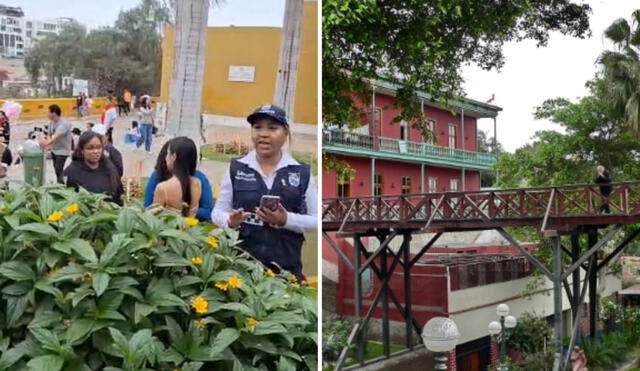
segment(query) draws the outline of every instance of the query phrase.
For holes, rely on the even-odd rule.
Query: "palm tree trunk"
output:
[[[285,12],[278,70],[275,92],[274,103],[284,109],[287,113],[287,118],[291,125],[294,121],[294,110],[297,75],[299,60],[303,10],[303,0],[286,0]]]
[[[200,132],[200,124],[206,39],[209,4],[209,0],[180,0],[175,3],[176,13],[175,38],[174,45],[174,55],[170,85],[169,100],[166,130],[169,137],[180,136],[187,136],[199,145],[201,137]]]

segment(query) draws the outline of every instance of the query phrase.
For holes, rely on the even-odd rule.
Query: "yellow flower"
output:
[[[235,289],[239,288],[242,284],[242,279],[236,276],[231,276],[228,281],[229,285],[230,286]]]
[[[191,262],[195,265],[202,265],[203,263],[203,262],[202,258],[198,257],[195,257],[191,259]]]
[[[206,324],[205,320],[206,319],[202,318],[197,321],[196,322],[197,326],[201,329],[205,328]]]
[[[295,284],[298,283],[298,280],[296,276],[295,275],[291,275],[290,280],[291,282]]]
[[[229,284],[226,282],[224,281],[220,281],[215,283],[215,287],[223,291],[227,291],[228,289]]]
[[[266,274],[267,277],[271,277],[272,278],[276,276],[276,275],[271,269],[267,269]]]
[[[253,330],[258,322],[257,320],[251,317],[249,318],[248,318],[246,322],[247,322],[247,326],[252,330]]]
[[[64,215],[63,212],[59,211],[56,211],[50,215],[49,216],[47,220],[47,221],[52,222],[57,222],[63,219]]]
[[[71,214],[74,214],[78,212],[79,211],[79,207],[78,204],[74,203],[75,204],[72,204],[68,207],[66,209],[67,212]]]
[[[196,313],[200,314],[204,314],[208,312],[208,308],[209,304],[202,296],[197,296],[192,302],[192,308],[195,309]]]
[[[199,224],[199,220],[195,218],[194,218],[189,217],[185,218],[185,224],[189,226],[190,227],[194,227],[198,225]]]
[[[211,237],[208,237],[207,241],[211,248],[216,249],[219,247],[219,243],[217,239],[213,237],[209,236]]]
[[[7,211],[7,207],[4,205],[0,205],[0,212],[4,212]]]

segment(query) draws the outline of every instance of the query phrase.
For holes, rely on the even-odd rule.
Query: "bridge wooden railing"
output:
[[[358,231],[374,228],[407,228],[411,229],[440,228],[452,230],[477,229],[484,225],[487,229],[499,226],[517,226],[532,225],[544,230],[553,229],[567,229],[576,225],[613,224],[640,222],[640,181],[608,184],[612,187],[612,192],[607,198],[600,193],[600,185],[591,184],[479,191],[435,193],[328,199],[324,199],[322,217],[324,231]],[[605,213],[603,208],[607,203],[611,213]]]

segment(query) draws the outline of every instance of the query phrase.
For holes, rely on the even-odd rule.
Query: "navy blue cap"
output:
[[[248,122],[253,125],[259,118],[264,117],[268,117],[285,126],[289,126],[287,120],[286,116],[286,112],[282,108],[275,105],[268,105],[259,106],[252,114],[247,117]]]

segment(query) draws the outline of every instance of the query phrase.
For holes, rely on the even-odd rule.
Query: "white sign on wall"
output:
[[[238,66],[230,65],[229,70],[228,81],[249,82],[255,82],[255,66]]]

